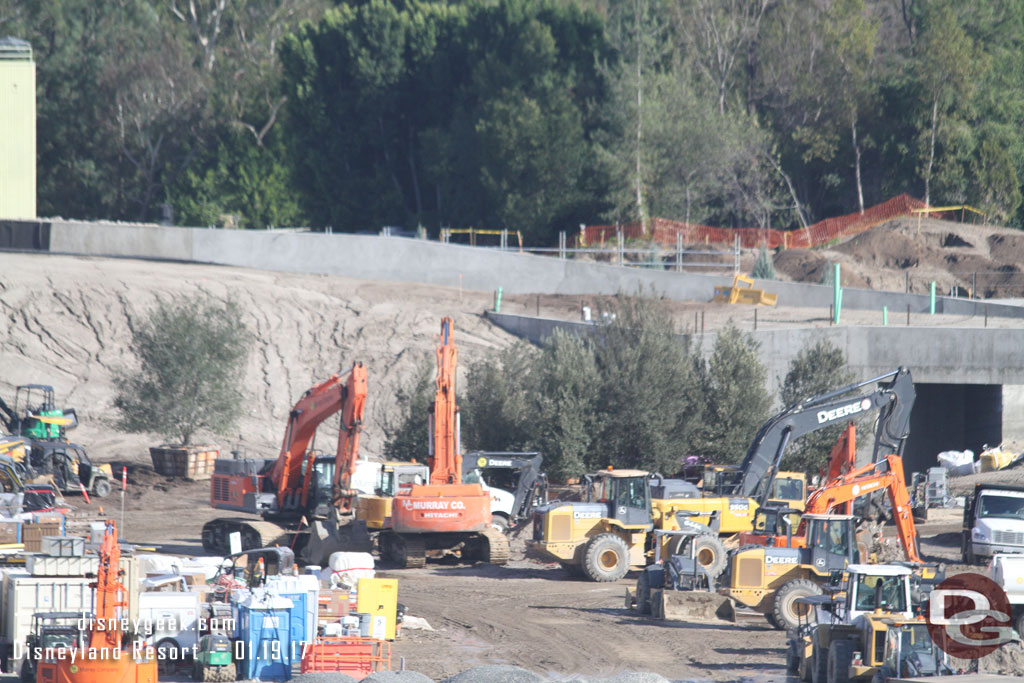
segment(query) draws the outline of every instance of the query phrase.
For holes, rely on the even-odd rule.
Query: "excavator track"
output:
[[[505,565],[508,561],[510,552],[508,539],[504,534],[493,528],[489,528],[482,532],[484,549],[483,550],[481,560],[488,563],[498,565]]]
[[[421,536],[413,534],[396,534],[387,540],[388,551],[387,557],[401,568],[419,568],[425,566],[426,558],[426,549],[424,540]]]
[[[230,552],[229,534],[237,531],[241,534],[242,548],[244,550],[267,547],[283,540],[283,544],[290,545],[289,536],[293,533],[282,527],[271,522],[244,518],[223,518],[210,521],[204,525],[202,534],[203,548],[209,552],[220,552],[226,554]]]

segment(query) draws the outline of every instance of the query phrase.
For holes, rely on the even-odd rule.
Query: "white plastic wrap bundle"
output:
[[[331,554],[328,567],[321,571],[320,579],[323,583],[327,583],[333,588],[354,588],[360,578],[375,578],[375,566],[373,557],[370,553],[354,552],[336,552]]]

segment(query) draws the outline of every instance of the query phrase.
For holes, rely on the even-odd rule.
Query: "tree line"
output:
[[[580,337],[558,330],[540,347],[521,342],[469,364],[464,388],[459,388],[463,449],[491,451],[541,451],[545,470],[554,481],[563,481],[610,466],[660,472],[670,476],[681,469],[685,457],[698,454],[717,464],[740,464],[760,426],[782,405],[791,406],[802,400],[851,383],[842,351],[824,339],[800,349],[784,378],[770,378],[758,358],[758,342],[731,323],[718,332],[710,355],[705,357],[690,345],[690,338],[677,335],[670,313],[657,300],[620,296],[607,308],[609,322]],[[433,360],[427,357],[398,396],[401,413],[387,429],[386,457],[399,460],[422,459],[427,446],[428,416],[433,393]],[[789,446],[782,468],[817,474],[843,428],[830,427],[802,437]],[[778,402],[767,387],[781,379]]]
[[[345,231],[377,230],[386,224],[436,233],[443,227],[509,228],[538,244],[582,223],[647,220],[658,216],[724,226],[798,227],[827,216],[853,212],[905,191],[934,203],[971,203],[997,222],[1024,227],[1020,177],[1024,174],[1024,5],[1008,0],[964,4],[953,0],[429,0],[120,0],[116,2],[7,0],[0,4],[0,33],[30,40],[37,66],[38,203],[40,215],[94,219],[157,220],[172,215],[176,224],[251,227],[302,225]]]

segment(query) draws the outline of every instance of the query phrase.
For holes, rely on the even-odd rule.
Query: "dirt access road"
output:
[[[479,664],[514,664],[557,679],[577,674],[605,676],[624,671],[653,671],[673,680],[760,681],[785,681],[783,632],[772,630],[760,616],[741,616],[738,624],[700,625],[658,621],[639,617],[624,608],[624,589],[634,586],[635,574],[616,584],[599,584],[572,579],[562,568],[523,558],[523,538],[513,542],[513,561],[505,567],[432,563],[420,570],[394,570],[382,565],[380,575],[399,579],[399,598],[408,608],[408,613],[426,619],[435,631],[406,630],[393,647],[395,667],[404,656],[407,667],[439,680]],[[126,540],[170,553],[202,554],[198,536],[203,522],[219,515],[208,506],[208,483],[171,480],[138,466],[130,470],[126,507]],[[919,527],[926,555],[951,563],[957,561],[956,510],[934,514],[935,521]],[[119,494],[86,505],[80,497],[68,497],[70,503],[95,513],[102,504],[107,514],[119,519]]]

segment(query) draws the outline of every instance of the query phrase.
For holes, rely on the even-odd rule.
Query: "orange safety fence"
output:
[[[354,637],[319,637],[312,643],[304,644],[301,665],[301,673],[326,672],[333,672],[346,674],[358,680],[378,671],[387,671],[391,669],[391,647],[389,642],[370,638]]]
[[[742,248],[756,248],[763,245],[769,248],[807,248],[825,244],[835,239],[857,234],[899,216],[910,216],[915,209],[927,208],[924,202],[903,193],[883,203],[867,209],[863,212],[825,219],[805,228],[786,230],[754,228],[719,228],[654,217],[650,222],[650,233],[644,236],[641,223],[632,223],[619,226],[611,225],[596,225],[583,227],[576,237],[576,246],[607,246],[617,240],[617,230],[621,230],[625,240],[643,239],[670,247],[676,244],[678,235],[682,235],[683,244],[723,244],[732,245],[738,236]]]

